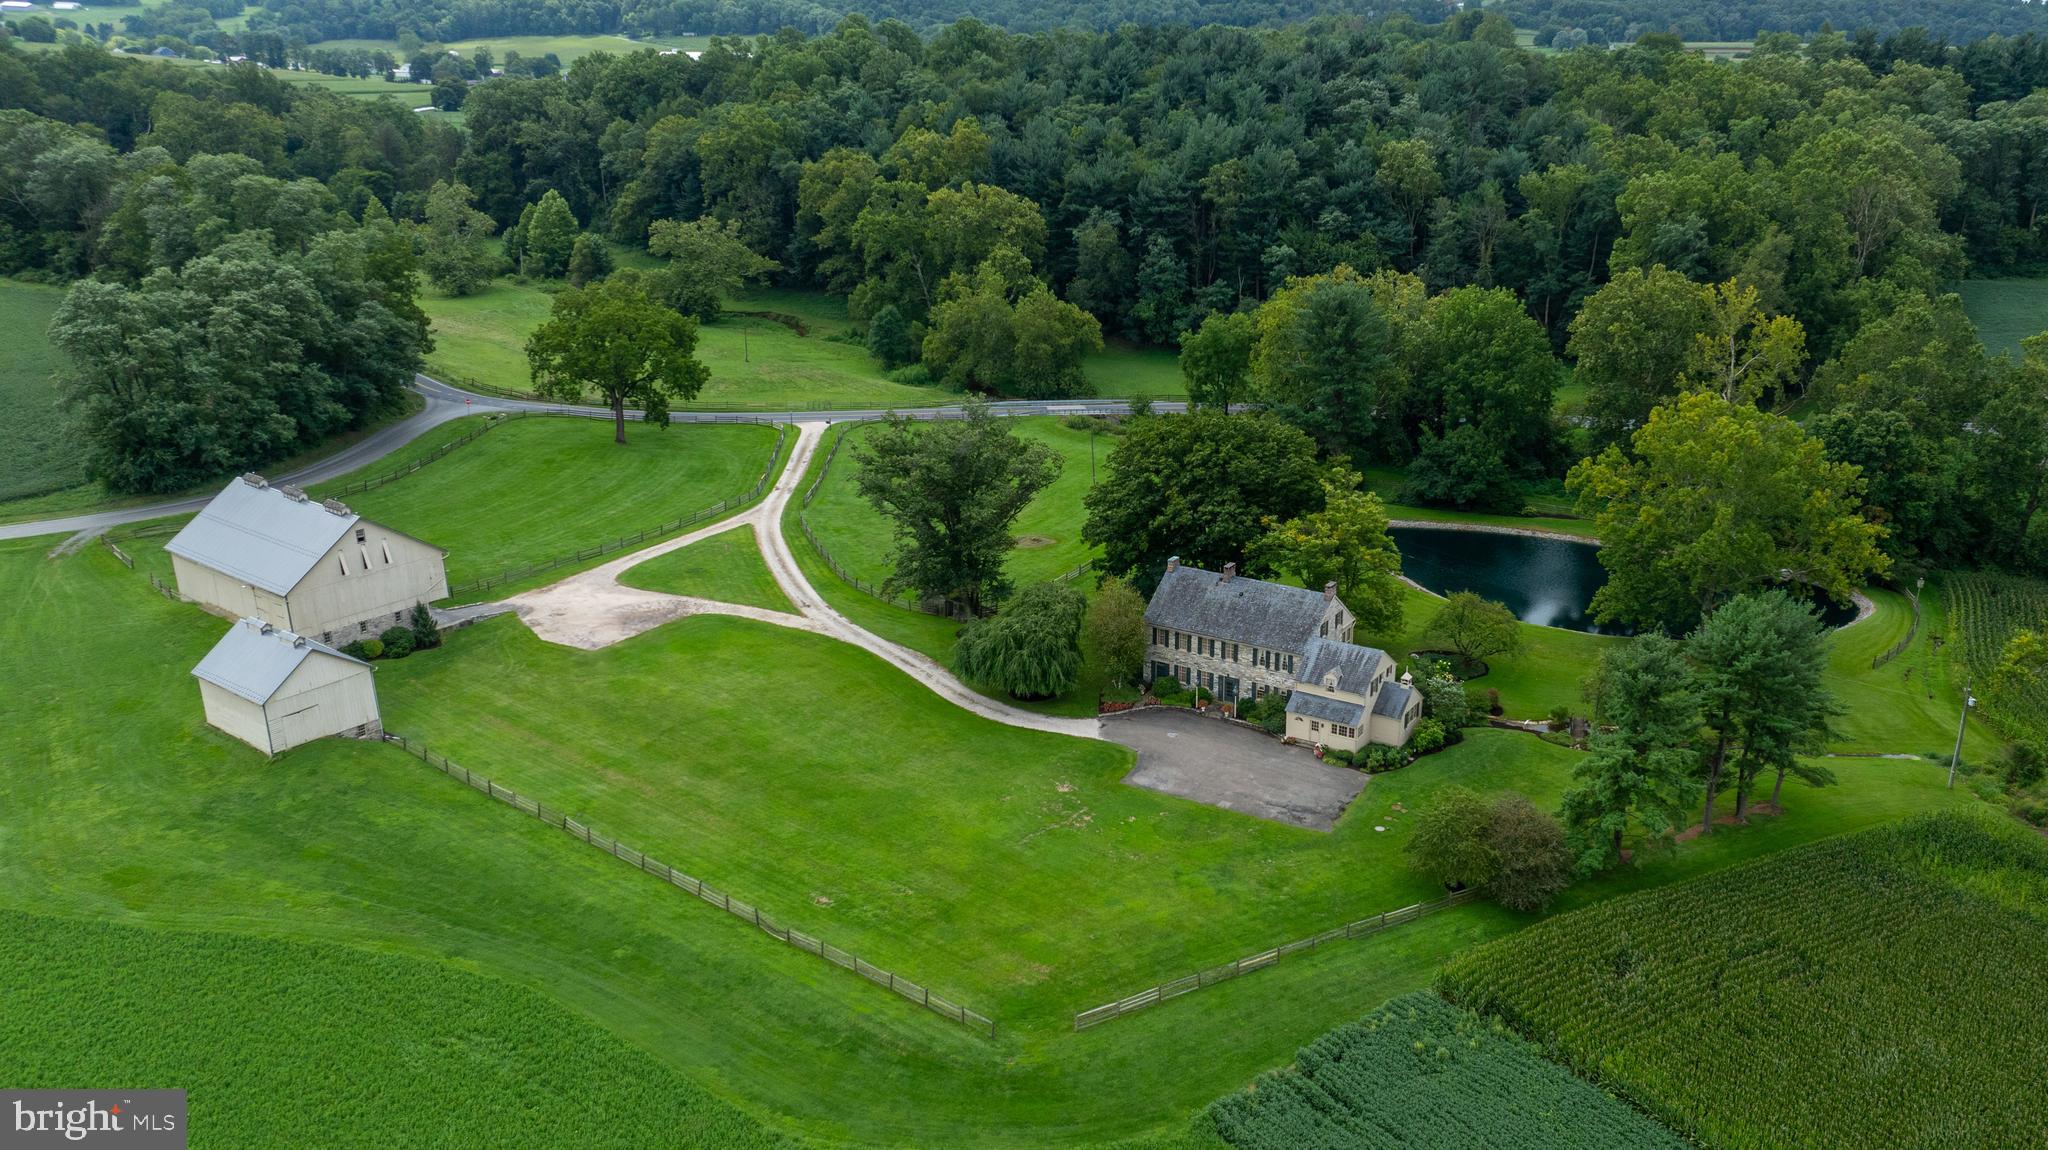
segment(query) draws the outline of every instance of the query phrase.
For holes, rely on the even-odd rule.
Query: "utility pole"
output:
[[[1975,701],[1970,691],[1972,679],[1966,677],[1966,682],[1958,728],[1958,732],[1948,777],[1948,789],[1953,790],[1969,709],[1974,706]]]

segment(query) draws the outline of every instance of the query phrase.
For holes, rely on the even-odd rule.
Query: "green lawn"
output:
[[[795,611],[767,568],[752,527],[742,526],[713,536],[632,567],[619,578],[623,584],[638,588],[788,612]]]
[[[1934,754],[1946,760],[1952,749],[1961,702],[1961,685],[1953,676],[1947,643],[1937,646],[1937,637],[1952,642],[1941,583],[1937,577],[1919,594],[1924,617],[1911,647],[1879,669],[1870,667],[1871,659],[1892,647],[1911,627],[1910,605],[1903,593],[1875,588],[1865,589],[1878,610],[1872,617],[1834,633],[1827,682],[1847,711],[1834,722],[1838,736],[1833,748],[1842,752]],[[1979,723],[1967,730],[1964,755],[1979,762],[1988,761],[2000,742]]]
[[[625,446],[614,443],[606,421],[539,417],[510,421],[410,476],[346,499],[357,513],[446,549],[450,585],[555,557],[656,526],[749,491],[769,461],[776,430],[763,425],[673,425],[665,431],[631,424]],[[380,464],[365,470],[373,475],[389,469]]]
[[[782,1141],[665,1065],[543,994],[441,962],[344,946],[213,932],[153,929],[31,915],[0,910],[0,997],[37,1007],[0,1012],[0,1078],[19,1088],[76,1088],[80,1083],[170,1085],[187,1090],[193,1139],[201,1145],[283,1146],[303,1144],[308,1130],[343,1131],[365,1143],[395,1131],[409,1116],[437,1115],[432,1142],[437,1146],[490,1147],[509,1144],[504,1115],[517,1113],[520,1144],[631,1147],[673,1143],[680,1133],[725,1146],[772,1146]]]
[[[0,359],[0,502],[41,495],[81,483],[86,473],[71,415],[60,408],[55,376],[59,367],[58,355],[45,332],[65,293],[59,288],[0,278],[0,341],[8,350]]]
[[[515,51],[525,58],[537,58],[553,53],[565,66],[583,56],[600,51],[623,55],[651,48],[675,48],[700,51],[709,45],[709,36],[649,37],[635,40],[615,35],[531,35],[490,37],[454,41],[431,45],[437,49],[455,51],[468,60],[478,47],[487,47],[493,54],[495,63],[501,66],[508,51]],[[342,50],[354,48],[372,51],[382,48],[397,57],[399,49],[396,40],[338,39],[316,42],[312,48]]]
[[[1966,312],[1975,324],[1988,350],[1993,354],[2009,353],[2016,356],[2020,353],[2020,341],[2048,330],[2048,277],[1965,280],[1956,285]]]
[[[711,371],[711,379],[690,407],[780,409],[911,407],[960,402],[960,393],[937,386],[913,386],[893,382],[860,344],[829,338],[853,330],[842,300],[815,292],[763,289],[727,301],[727,314],[700,328],[697,355]],[[429,357],[428,371],[447,381],[515,395],[530,394],[532,385],[523,350],[526,337],[548,317],[556,285],[500,279],[479,294],[452,298],[428,289],[419,300],[431,320],[437,348]],[[1084,370],[1104,395],[1180,393],[1177,362],[1170,352],[1113,345],[1088,361]],[[743,312],[769,313],[798,320],[804,334],[776,318]]]
[[[0,666],[0,908],[333,943],[443,961],[543,992],[777,1129],[839,1142],[933,1145],[1077,1146],[1154,1133],[1160,1146],[1204,1144],[1188,1119],[1332,1026],[1428,982],[1443,959],[1527,921],[1478,904],[1372,938],[1290,958],[1271,969],[1077,1036],[1062,1017],[1093,1002],[1062,997],[1130,973],[1142,984],[1229,957],[1262,926],[1278,933],[1415,886],[1394,861],[1409,811],[1445,781],[1526,788],[1547,805],[1562,785],[1569,754],[1518,734],[1476,732],[1466,746],[1373,781],[1338,833],[1322,837],[1121,788],[1089,747],[1061,780],[1033,747],[1063,741],[989,726],[939,706],[893,670],[818,638],[735,620],[687,619],[602,653],[541,649],[508,619],[453,634],[447,647],[379,667],[388,722],[430,735],[475,767],[562,778],[561,804],[608,780],[583,811],[605,828],[652,837],[691,827],[702,840],[646,842],[780,912],[829,925],[834,941],[893,938],[876,957],[996,1011],[1004,1028],[991,1042],[756,932],[383,746],[335,741],[305,747],[274,764],[203,726],[188,669],[221,633],[221,621],[157,596],[101,548],[49,562],[46,540],[0,544],[0,649],[37,653]],[[1841,763],[1842,787],[1789,793],[1788,814],[1693,843],[1627,877],[1574,891],[1574,900],[1692,875],[1754,854],[1969,798],[1924,763]],[[769,826],[764,843],[743,840],[763,811],[815,815],[813,826]],[[444,1113],[398,1108],[391,1128],[443,1128]],[[1063,897],[1036,916],[1055,876],[1073,879],[1076,908]],[[592,780],[569,762],[617,763],[616,779]],[[683,1130],[677,1143],[719,1145],[735,1139]],[[1051,877],[1000,864],[1020,859],[1052,865]],[[1215,908],[1215,922],[1176,918],[1187,907]],[[722,682],[772,684],[751,700]],[[574,1101],[538,1095],[536,1109],[559,1112]],[[623,1105],[623,1083],[591,1087]],[[695,811],[656,808],[662,794]],[[639,691],[598,699],[607,684]]]

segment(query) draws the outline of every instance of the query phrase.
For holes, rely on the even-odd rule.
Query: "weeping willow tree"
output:
[[[1000,689],[1019,699],[1042,699],[1057,696],[1073,688],[1084,662],[1078,641],[1086,603],[1080,592],[1060,584],[1040,583],[1020,592],[994,617],[972,624],[961,636],[956,646],[957,668],[969,680]]]

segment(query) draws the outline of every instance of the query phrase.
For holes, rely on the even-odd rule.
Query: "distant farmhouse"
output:
[[[207,722],[271,756],[312,740],[340,733],[368,738],[382,732],[371,664],[257,618],[240,620],[195,667]]]
[[[415,604],[444,598],[448,592],[443,550],[359,517],[338,501],[315,502],[291,485],[272,486],[255,474],[233,480],[167,544],[180,594],[231,618],[256,618],[282,630],[341,645],[404,622]]]
[[[1218,573],[1182,565],[1172,558],[1144,616],[1150,630],[1148,657],[1150,676],[1208,690],[1217,700],[1232,704],[1278,691],[1288,692],[1286,733],[1292,739],[1352,751],[1370,743],[1400,746],[1407,742],[1420,715],[1421,699],[1406,680],[1393,681],[1394,662],[1384,651],[1351,643],[1357,621],[1329,584],[1320,592],[1237,576],[1234,562]]]

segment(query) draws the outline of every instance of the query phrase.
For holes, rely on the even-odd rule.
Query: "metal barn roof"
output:
[[[280,595],[288,594],[360,518],[340,503],[313,501],[289,487],[273,486],[254,475],[234,479],[166,545],[167,552],[235,577],[252,586]]]
[[[260,705],[265,704],[306,659],[319,653],[372,669],[369,664],[318,641],[273,626],[260,619],[245,618],[236,623],[192,670],[193,675]]]

